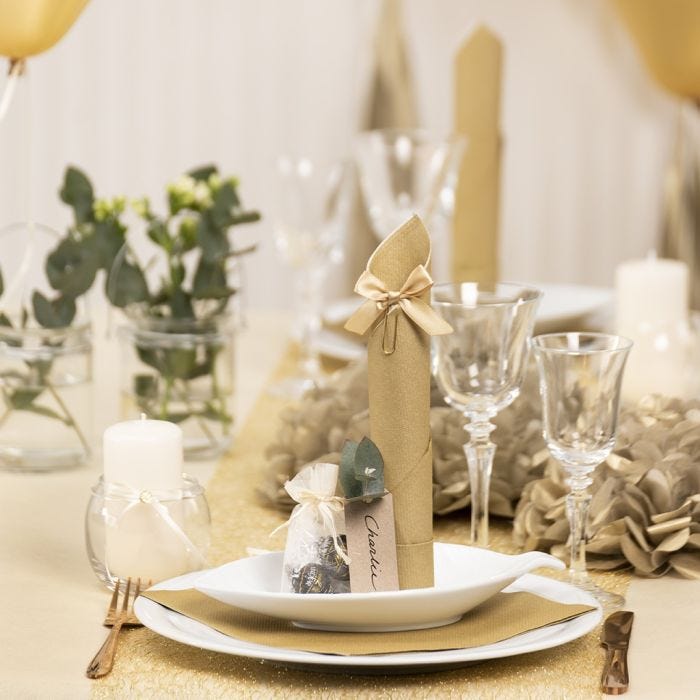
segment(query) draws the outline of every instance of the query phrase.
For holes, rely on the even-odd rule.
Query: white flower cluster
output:
[[[188,175],[183,175],[173,182],[167,185],[167,191],[172,200],[178,203],[178,209],[185,208],[205,208],[211,206],[213,200],[212,193],[212,189],[206,181],[199,181]]]
[[[238,184],[237,178],[222,179],[218,173],[212,173],[206,180],[196,179],[189,175],[183,175],[173,182],[167,185],[167,191],[174,210],[178,211],[182,209],[205,209],[212,206],[214,197],[223,184],[229,184],[235,188]]]
[[[111,217],[116,218],[122,213],[123,213],[126,207],[126,198],[122,196],[117,196],[111,199],[107,198],[96,199],[93,204],[93,211],[97,221],[103,221]]]

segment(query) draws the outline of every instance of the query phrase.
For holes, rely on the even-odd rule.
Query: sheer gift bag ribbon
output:
[[[433,283],[427,271],[430,260],[430,238],[420,218],[414,215],[382,242],[374,252],[356,286],[356,292],[368,299],[345,325],[347,329],[359,334],[369,332],[368,359],[370,435],[384,458],[385,487],[393,494],[394,501],[399,579],[401,589],[428,587],[434,585],[432,538],[432,458],[430,428],[430,336],[449,333],[453,329],[430,308],[430,289]]]
[[[128,577],[159,581],[194,570],[206,568],[207,564],[206,558],[184,530],[185,513],[180,490],[152,491],[135,489],[125,484],[104,482],[103,487],[105,500],[110,516],[106,520],[105,545],[105,556],[108,569],[113,575],[124,578]]]
[[[331,535],[336,553],[346,563],[351,562],[342,546],[339,529],[341,520],[343,522],[344,499],[335,495],[338,475],[338,466],[330,463],[319,463],[310,466],[300,472],[291,480],[285,483],[285,489],[293,500],[297,503],[289,519],[273,530],[270,536],[274,535],[283,529],[291,526],[296,520],[308,517],[316,517]]]

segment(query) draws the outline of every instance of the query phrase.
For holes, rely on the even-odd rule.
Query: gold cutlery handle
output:
[[[627,648],[616,648],[612,649],[608,648],[606,651],[606,660],[602,675],[602,692],[606,694],[615,695],[619,695],[627,692],[629,683],[629,678],[627,662]]]
[[[122,627],[122,620],[118,620],[113,626],[103,644],[94,657],[88,666],[86,672],[87,677],[93,679],[105,676],[112,670],[118,638],[119,633]]]

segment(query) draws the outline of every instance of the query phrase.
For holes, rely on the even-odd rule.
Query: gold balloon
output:
[[[650,72],[663,87],[678,95],[696,100],[700,99],[700,0],[613,0],[622,18],[638,47]]]
[[[15,59],[19,59],[38,54],[50,48],[61,39],[75,21],[89,0],[0,0],[0,54]]]

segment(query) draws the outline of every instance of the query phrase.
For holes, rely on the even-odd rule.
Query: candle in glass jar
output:
[[[681,261],[657,258],[653,253],[644,259],[632,260],[622,263],[617,267],[615,275],[616,301],[616,322],[617,332],[623,335],[634,335],[642,326],[652,326],[660,323],[670,325],[686,322],[688,317],[688,266]]]
[[[108,569],[113,576],[155,582],[176,576],[190,570],[192,566],[188,552],[176,530],[182,527],[184,519],[182,505],[176,493],[184,486],[182,473],[183,455],[183,441],[181,429],[173,423],[144,419],[119,423],[107,428],[103,438],[104,480],[107,485],[116,484],[132,493],[131,500],[117,500],[107,503],[111,516],[105,539],[105,558]],[[161,497],[163,492],[173,492],[172,496],[158,502],[153,499]]]
[[[657,258],[651,253],[646,259],[628,261],[619,265],[616,271],[616,331],[635,342],[627,362],[622,389],[622,396],[625,401],[635,402],[649,393],[680,397],[686,396],[689,346],[688,307],[688,266],[681,261]]]

